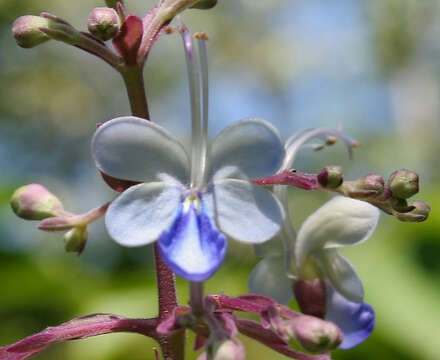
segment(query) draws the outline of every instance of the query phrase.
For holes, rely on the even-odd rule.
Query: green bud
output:
[[[120,5],[124,5],[124,1],[122,0],[105,0],[105,2],[107,6],[108,7],[116,9],[117,8],[117,4],[118,2],[122,4]]]
[[[68,252],[77,252],[79,255],[84,250],[87,240],[88,236],[87,227],[76,227],[70,230],[65,234],[63,238],[65,242],[65,250]]]
[[[189,8],[200,9],[209,9],[215,7],[217,3],[217,0],[201,0]]]
[[[40,184],[30,184],[18,188],[13,194],[10,200],[11,207],[17,216],[27,220],[42,220],[49,217],[57,216],[58,212],[63,210],[63,206],[59,199]]]
[[[399,213],[406,213],[413,210],[414,208],[414,206],[412,206],[408,205],[408,203],[406,199],[396,198],[392,197],[389,201],[390,204],[393,209]]]
[[[344,338],[341,330],[334,323],[311,316],[304,315],[294,319],[285,321],[282,326],[284,331],[292,338],[296,339],[305,350],[312,352],[323,352],[337,348]]]
[[[402,221],[407,222],[420,222],[425,221],[428,217],[431,209],[429,205],[425,201],[415,200],[410,203],[411,206],[415,207],[412,211],[405,213],[400,213],[396,215],[397,218]]]
[[[101,7],[93,9],[89,17],[88,22],[88,28],[89,32],[101,40],[106,41],[111,39],[116,36],[119,30],[119,17],[116,11],[112,8]]]
[[[419,177],[417,173],[405,169],[401,169],[403,170],[396,171],[391,174],[388,180],[388,185],[392,192],[394,197],[405,199],[407,199],[416,194],[419,190]]]
[[[336,188],[340,186],[343,182],[343,170],[341,166],[325,166],[317,176],[319,182],[321,186],[331,188]]]
[[[48,35],[41,31],[40,28],[49,28],[51,24],[51,20],[43,17],[30,15],[26,15],[18,18],[14,21],[12,28],[13,35],[18,45],[24,48],[31,48],[51,39]]]

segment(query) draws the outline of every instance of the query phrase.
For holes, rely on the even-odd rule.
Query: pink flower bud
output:
[[[234,338],[235,339],[229,339],[222,341],[216,342],[208,348],[208,352],[212,352],[212,356],[211,359],[216,360],[245,360],[246,356],[245,349],[242,343],[238,339]],[[208,360],[207,352],[203,352],[197,360]]]
[[[13,194],[10,200],[11,207],[18,217],[28,220],[42,220],[49,217],[55,217],[59,212],[63,210],[63,206],[59,199],[40,184],[30,184],[18,188]]]
[[[18,45],[24,48],[31,48],[40,44],[50,39],[51,38],[39,29],[42,28],[49,28],[50,26],[51,20],[38,16],[26,15],[20,17],[15,20],[12,27],[12,31],[15,39]]]
[[[104,41],[109,40],[116,36],[119,30],[119,17],[117,13],[113,8],[100,7],[92,10],[88,20],[88,29],[91,34]]]
[[[302,316],[295,319],[286,321],[284,323],[284,329],[291,337],[296,339],[301,345],[305,349],[311,352],[321,352],[336,349],[343,339],[343,333],[334,323],[311,316]]]

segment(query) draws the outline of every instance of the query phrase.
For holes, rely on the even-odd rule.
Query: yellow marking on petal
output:
[[[188,212],[192,204],[194,203],[196,211],[199,213],[201,209],[201,203],[199,198],[198,195],[194,194],[193,194],[186,197],[183,203],[183,210],[184,212]]]

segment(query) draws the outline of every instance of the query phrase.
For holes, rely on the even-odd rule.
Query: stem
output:
[[[204,315],[203,294],[203,282],[190,282],[190,302],[192,310],[193,315],[197,317],[198,318],[202,317]]]
[[[158,294],[158,302],[159,310],[158,319],[160,323],[172,314],[174,308],[178,305],[174,274],[171,271],[160,256],[157,243],[154,243],[154,253]],[[146,96],[141,65],[130,67],[126,66],[120,69],[126,87],[131,109],[133,115],[149,120],[150,116]],[[185,330],[181,330],[169,335],[165,335],[155,336],[161,348],[164,360],[183,360],[185,355]]]
[[[125,66],[119,69],[124,81],[126,88],[131,109],[133,115],[150,120],[150,116],[149,111],[146,95],[143,76],[142,67],[138,65],[134,66]]]

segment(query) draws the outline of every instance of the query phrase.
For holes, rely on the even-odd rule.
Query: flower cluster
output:
[[[350,154],[358,143],[334,129],[311,129],[298,132],[284,142],[277,129],[267,121],[249,117],[233,123],[208,144],[208,66],[205,33],[191,34],[182,21],[178,31],[182,36],[187,67],[191,108],[191,148],[187,149],[165,128],[151,121],[143,88],[142,70],[151,47],[162,33],[173,33],[175,28],[166,28],[172,18],[187,8],[208,9],[216,6],[217,0],[163,0],[142,19],[132,15],[127,16],[122,2],[107,1],[109,8],[94,8],[88,20],[88,33],[80,32],[67,22],[51,14],[20,17],[13,25],[14,36],[21,47],[33,47],[51,39],[68,43],[102,58],[122,75],[127,87],[133,115],[114,118],[99,125],[92,139],[92,153],[96,166],[106,182],[120,193],[113,201],[80,215],[65,211],[61,202],[41,185],[33,184],[19,188],[11,197],[13,212],[26,220],[40,220],[39,229],[46,231],[65,231],[66,250],[81,253],[86,245],[88,224],[105,214],[105,224],[111,238],[124,247],[144,246],[155,242],[159,295],[159,317],[152,319],[128,319],[117,315],[101,314],[80,318],[42,332],[0,350],[0,359],[11,360],[27,359],[56,342],[118,331],[135,332],[158,339],[165,354],[173,341],[190,329],[196,333],[196,349],[206,349],[199,359],[245,359],[245,350],[236,335],[240,332],[292,358],[330,360],[329,351],[337,348],[348,349],[358,345],[370,335],[375,325],[375,315],[372,306],[365,302],[362,283],[352,264],[337,249],[358,244],[368,239],[376,228],[381,210],[406,222],[425,221],[429,214],[429,205],[422,201],[408,201],[418,190],[418,175],[408,170],[393,172],[386,183],[380,175],[371,174],[354,181],[345,181],[340,166],[327,166],[318,174],[306,174],[292,169],[298,153],[311,139],[321,139],[325,143],[314,149],[334,144],[339,138],[343,140]],[[249,295],[231,298],[223,294],[203,296],[202,283],[213,275],[222,264],[227,252],[227,237],[253,245],[257,256],[263,257],[248,278]],[[288,184],[306,190],[321,190],[337,195],[308,217],[296,233],[288,203]],[[189,281],[191,292],[190,307],[178,307],[173,273]],[[239,318],[237,312],[253,313],[260,317],[260,322]],[[302,313],[294,312],[286,306],[295,296]],[[312,356],[290,348],[292,339],[301,350],[320,354]],[[113,51],[104,43],[112,39]],[[262,186],[274,185],[273,192]],[[163,293],[172,298],[165,301]]]

